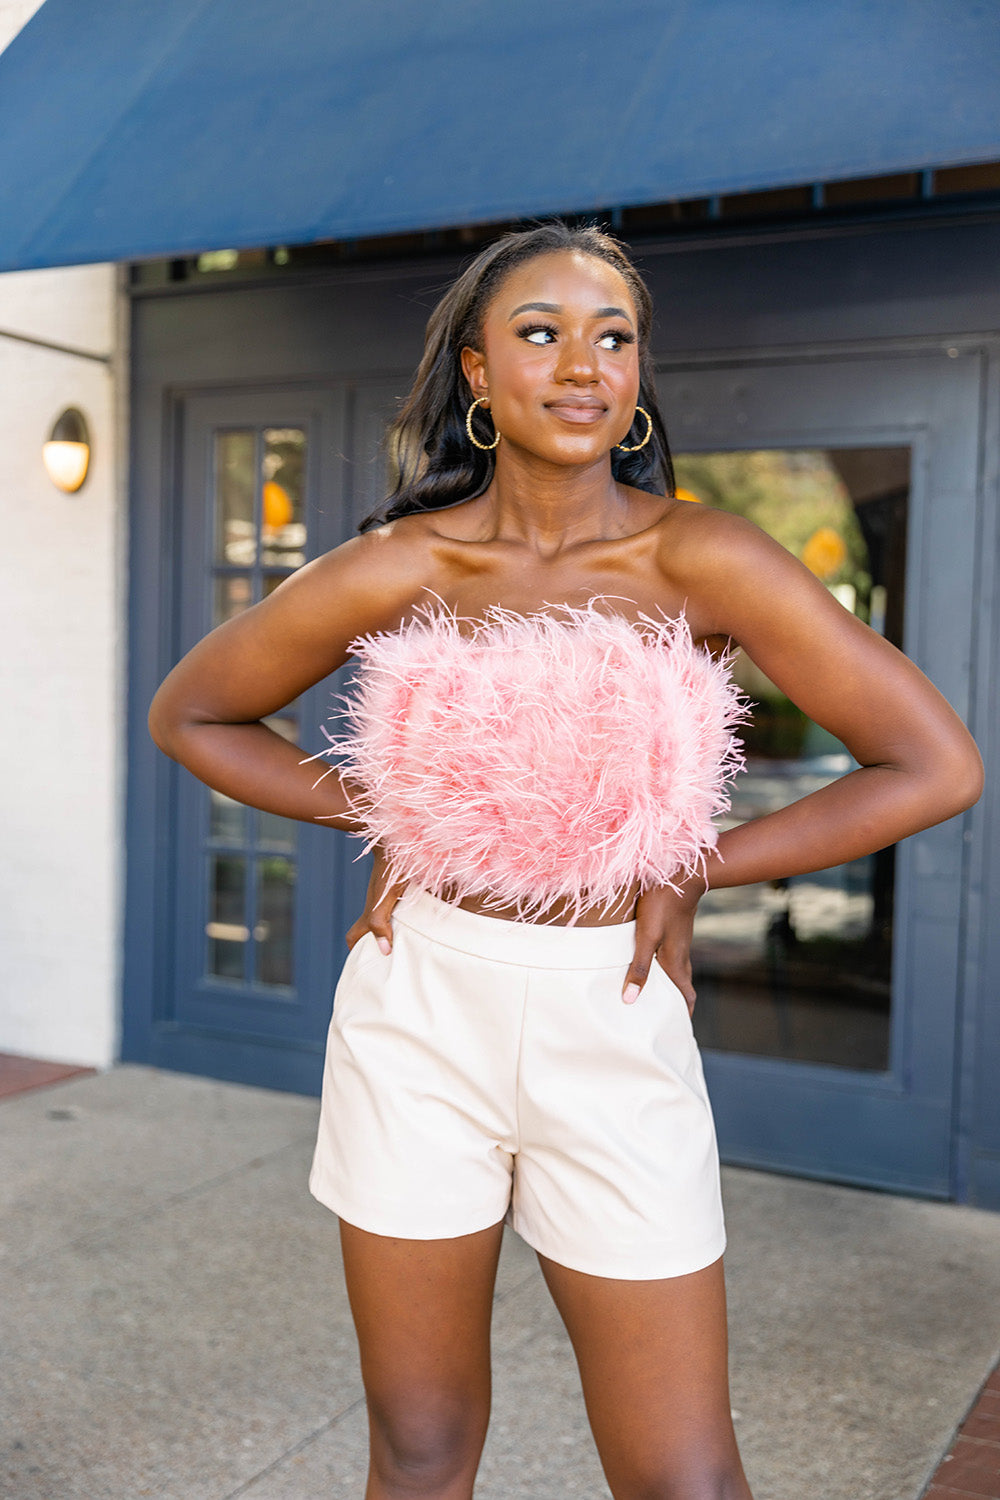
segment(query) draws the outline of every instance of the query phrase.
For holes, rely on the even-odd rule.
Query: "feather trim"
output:
[[[638,625],[598,609],[597,601],[521,616],[494,606],[482,621],[462,620],[442,605],[423,606],[400,630],[357,638],[350,648],[361,664],[355,692],[348,696],[325,755],[339,758],[339,771],[358,787],[351,804],[367,848],[382,844],[392,873],[450,901],[486,892],[493,907],[513,907],[525,921],[564,900],[576,915],[590,905],[612,910],[636,878],[642,888],[677,884],[701,869],[718,836],[712,819],[729,808],[727,783],[743,765],[741,744],[731,731],[746,718],[745,703],[729,672],[729,663],[694,645],[686,620],[641,616]]]

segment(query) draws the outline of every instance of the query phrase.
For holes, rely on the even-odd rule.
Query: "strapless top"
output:
[[[713,819],[729,807],[727,784],[743,762],[734,727],[747,716],[726,662],[694,644],[686,620],[641,616],[637,624],[597,607],[611,602],[596,598],[582,608],[564,606],[522,617],[496,606],[480,621],[462,620],[442,605],[424,607],[399,630],[360,637],[350,647],[360,666],[328,749],[352,784],[352,809],[368,847],[382,844],[394,878],[409,880],[447,901],[486,892],[489,907],[512,907],[527,921],[559,901],[577,913],[592,905],[611,910],[630,886],[673,885],[697,871],[718,838]]]

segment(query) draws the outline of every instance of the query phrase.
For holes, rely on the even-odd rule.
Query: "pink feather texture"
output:
[[[746,719],[744,699],[730,677],[729,664],[694,644],[686,620],[641,616],[637,624],[600,609],[596,598],[587,605],[521,616],[496,606],[480,621],[463,620],[442,605],[427,605],[398,630],[359,638],[350,647],[361,663],[355,692],[344,698],[343,734],[326,733],[342,774],[353,784],[352,809],[368,846],[383,845],[393,878],[408,880],[448,901],[486,892],[489,907],[513,907],[523,921],[538,917],[556,902],[567,902],[576,916],[588,905],[613,910],[636,879],[641,889],[678,883],[701,869],[719,834],[712,820],[729,808],[727,784],[744,763],[733,727]]]

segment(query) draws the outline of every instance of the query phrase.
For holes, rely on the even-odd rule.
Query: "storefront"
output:
[[[399,114],[359,144],[337,121],[346,152],[381,183],[368,199],[352,177],[322,222],[296,217],[323,165],[285,138],[299,175],[279,179],[279,209],[253,217],[216,158],[237,159],[233,118],[216,108],[211,167],[199,176],[189,122],[163,112],[185,58],[175,33],[169,65],[94,150],[76,187],[16,234],[6,264],[34,265],[99,256],[133,262],[126,293],[129,355],[127,843],[121,1057],[280,1088],[316,1091],[332,988],[366,876],[348,839],[245,810],[206,790],[154,752],[144,729],[149,697],[165,670],[204,631],[263,596],[293,568],[348,536],[383,492],[380,438],[418,359],[426,313],[466,252],[506,216],[620,203],[595,215],[630,240],[651,286],[659,315],[653,348],[680,482],[695,500],[743,510],[805,559],[843,603],[911,654],[974,728],[991,771],[995,767],[1000,313],[1000,154],[970,122],[992,99],[982,67],[938,118],[941,140],[916,139],[929,121],[913,79],[938,72],[945,43],[997,65],[976,32],[978,8],[922,6],[895,62],[910,68],[906,107],[873,123],[840,33],[794,37],[783,53],[780,154],[759,130],[744,161],[743,101],[696,135],[675,123],[704,86],[705,48],[667,100],[657,68],[643,69],[628,122],[615,113],[604,159],[630,163],[586,185],[563,140],[541,153],[562,184],[528,171],[529,147],[483,149],[476,170],[448,156],[446,119],[419,117],[440,181],[388,170],[389,146],[401,139]],[[762,890],[722,893],[705,905],[697,932],[698,1022],[724,1155],[736,1162],[1000,1207],[1000,1097],[991,1082],[1000,1056],[1000,945],[987,917],[1000,894],[991,855],[999,835],[994,777],[975,811],[858,865]],[[736,667],[759,708],[734,814],[750,817],[848,769],[847,755],[743,662]],[[180,172],[133,207],[112,182],[167,120],[174,119]],[[841,50],[825,73],[858,103],[822,141],[797,91],[818,41]],[[314,751],[340,682],[321,684],[280,716],[277,727]],[[196,38],[189,76],[208,63],[211,26],[229,15],[245,57],[255,18],[220,4],[183,8]],[[761,70],[768,52],[710,34],[716,67]],[[700,38],[680,12],[664,19],[651,56]],[[610,44],[608,16],[577,10],[591,62]],[[650,7],[630,6],[616,20],[634,42],[651,23]],[[252,87],[224,96],[248,118]],[[660,155],[624,150],[637,138],[660,141]],[[225,182],[215,222],[204,187]],[[205,251],[221,243],[269,249]],[[283,61],[302,53],[283,36]]]
[[[261,595],[303,559],[349,535],[383,492],[379,438],[417,360],[425,313],[455,261],[415,258],[328,267],[318,275],[213,285],[209,275],[157,286],[150,271],[133,289],[133,665],[131,905],[125,1056],[278,1086],[316,1089],[330,990],[365,879],[348,839],[238,810],[158,758],[143,736],[142,713],[158,676],[200,633]],[[910,221],[636,242],[659,312],[655,347],[662,399],[683,485],[704,501],[744,508],[796,550],[829,548],[816,566],[844,602],[908,650],[973,725],[989,753],[995,633],[989,614],[997,520],[995,479],[1000,223]],[[705,907],[698,935],[699,1023],[724,1150],[729,1159],[918,1192],[991,1201],[991,1158],[982,1138],[955,1129],[971,1090],[985,1131],[991,1091],[974,1074],[988,1054],[996,967],[977,914],[988,907],[990,801],[971,814],[870,860],[777,890],[721,893]],[[747,677],[761,708],[735,812],[748,817],[848,769],[845,751]],[[319,750],[335,684],[323,684],[288,713],[288,731]]]

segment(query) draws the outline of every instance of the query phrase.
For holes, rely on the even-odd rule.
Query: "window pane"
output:
[[[259,816],[258,829],[258,839],[260,844],[270,849],[277,849],[292,853],[296,847],[298,826],[295,820],[288,819],[271,813],[261,812]]]
[[[299,725],[297,717],[289,715],[279,715],[275,714],[266,718],[263,722],[272,730],[290,743],[297,744]]]
[[[210,789],[210,838],[215,841],[232,844],[242,844],[246,842],[247,834],[247,810],[245,806],[217,791]]]
[[[881,1071],[889,1065],[892,927],[895,851],[891,849],[836,869],[761,885],[708,892],[700,905],[692,951],[698,997],[694,1020],[701,1045],[724,1050]],[[680,455],[676,461],[678,483],[686,497],[749,517],[800,558],[842,604],[897,645],[902,645],[910,449],[897,447],[825,450],[772,450]],[[737,653],[733,674],[753,702],[753,722],[743,730],[748,770],[734,784],[730,826],[773,811],[847,773],[855,764],[843,745],[805,715],[742,653]]]
[[[244,957],[249,936],[245,912],[246,884],[246,860],[241,857],[222,855],[210,859],[210,882],[209,887],[210,919],[206,925],[208,941],[208,973],[221,978],[242,980],[244,976]]]
[[[256,952],[256,975],[260,984],[287,987],[294,983],[293,949],[295,866],[291,860],[279,857],[270,857],[257,861],[257,921],[254,933]]]
[[[260,812],[258,816],[258,842],[265,846],[293,853],[297,846],[298,824],[295,820],[285,818],[272,813]],[[296,717],[272,716],[264,721],[269,728],[291,743],[298,744],[299,721]]]
[[[269,597],[291,574],[291,570],[287,572],[275,573],[268,573],[263,577],[262,588],[263,597]]]
[[[262,562],[266,565],[284,565],[293,568],[305,563],[306,531],[304,510],[305,432],[297,428],[268,428],[264,433],[262,508]]]
[[[257,428],[232,428],[214,433],[213,561],[208,573],[213,627],[227,622],[269,595],[306,560],[305,488],[306,438],[303,428],[276,425]],[[219,852],[209,856],[208,972],[220,979],[286,988],[293,984],[292,933],[298,823],[269,813],[246,809],[231,799],[207,790],[209,843]],[[299,726],[296,717],[283,712],[266,721],[280,735],[296,743]],[[246,849],[246,854],[222,854],[219,845]]]
[[[256,559],[255,494],[255,436],[253,431],[222,431],[215,435],[215,555],[217,560],[245,567],[252,566]]]
[[[212,624],[213,628],[239,614],[253,602],[251,577],[247,574],[216,576],[214,580],[214,598]]]

